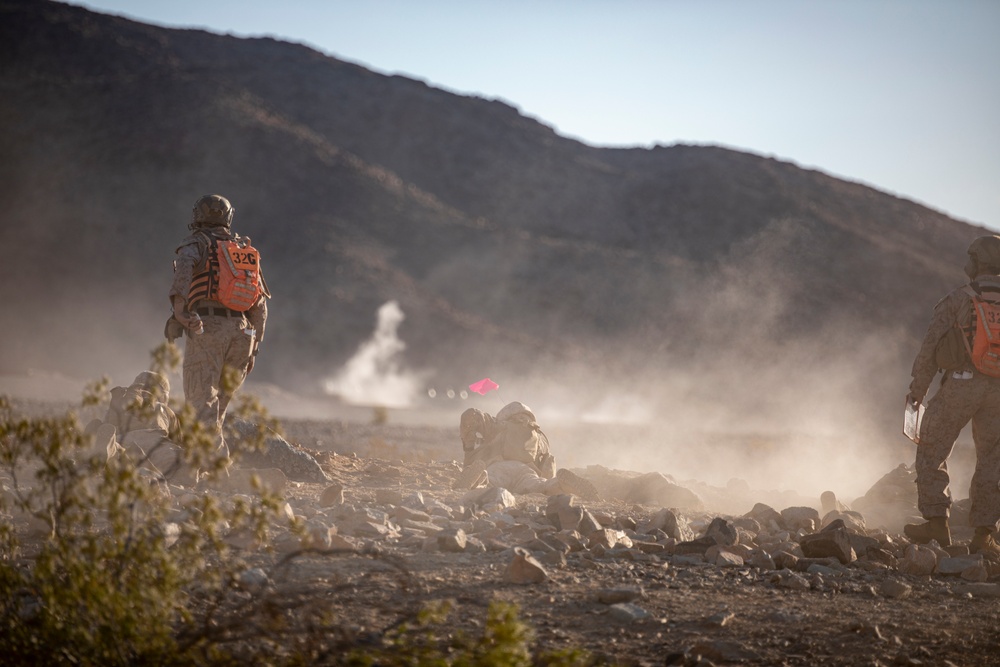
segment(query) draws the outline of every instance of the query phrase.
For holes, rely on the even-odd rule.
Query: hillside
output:
[[[414,372],[417,386],[459,387],[489,374],[518,397],[556,412],[661,420],[674,428],[756,431],[857,428],[895,434],[910,363],[933,302],[962,279],[965,248],[980,230],[913,202],[784,161],[712,146],[592,147],[567,138],[500,101],[459,96],[404,77],[380,75],[296,44],[155,27],[52,2],[0,0],[0,243],[9,250],[0,295],[4,300],[0,372],[51,369],[86,377],[109,373],[120,381],[134,373],[161,336],[173,248],[185,234],[193,200],[207,192],[222,192],[236,205],[236,228],[259,246],[274,297],[269,332],[253,378],[306,394],[316,393],[372,333],[378,307],[395,299],[406,316],[398,332],[407,348],[398,373]]]

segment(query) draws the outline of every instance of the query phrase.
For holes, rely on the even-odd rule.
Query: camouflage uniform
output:
[[[949,517],[952,502],[947,462],[959,433],[971,419],[977,458],[976,469],[971,483],[970,494],[971,501],[970,524],[977,527],[996,527],[1000,517],[1000,389],[1000,379],[984,375],[975,369],[970,359],[966,358],[965,362],[945,372],[938,389],[928,403],[921,427],[916,459],[918,507],[925,519]],[[971,299],[962,287],[951,292],[936,305],[929,328],[913,365],[909,396],[918,400],[925,395],[939,369],[936,354],[938,344],[955,326],[968,327],[972,321]],[[1000,276],[979,276],[976,281],[983,291],[983,299],[1000,301]]]
[[[167,403],[169,396],[169,384],[162,375],[149,371],[141,372],[129,387],[116,387],[110,390],[110,402],[103,421],[115,427],[120,442],[129,434],[140,431],[153,431],[164,437],[168,437],[176,433],[179,426],[176,416]]]
[[[204,332],[196,335],[187,329],[183,366],[183,386],[186,402],[193,406],[200,421],[216,432],[222,447],[221,429],[229,403],[249,373],[259,344],[264,336],[267,314],[266,291],[255,304],[245,312],[232,311],[215,300],[201,299],[187,305],[187,310],[200,316],[204,324]],[[226,226],[195,227],[195,232],[184,239],[176,250],[173,281],[169,293],[172,303],[177,296],[187,300],[194,275],[206,262],[212,247],[205,234],[218,239],[239,238]],[[223,383],[226,368],[234,370],[231,383]]]
[[[88,425],[86,432],[95,436],[98,445],[105,446],[109,457],[121,451],[141,465],[151,469],[165,479],[178,484],[193,484],[197,479],[196,473],[184,464],[181,449],[170,439],[178,433],[179,423],[175,414],[168,404],[169,396],[169,384],[166,378],[154,371],[144,371],[138,375],[129,387],[115,387],[110,392],[110,402],[103,421],[95,420]]]
[[[531,469],[538,478],[551,479],[556,473],[555,459],[551,454],[547,437],[538,425],[532,412],[520,402],[513,402],[504,407],[495,418],[473,408],[466,410],[460,418],[460,434],[465,452],[465,466],[469,466],[475,462],[487,466],[502,461],[518,462]]]
[[[471,407],[463,413],[460,419],[460,433],[465,453],[465,467],[457,483],[458,488],[480,483],[479,473],[485,470],[485,479],[488,486],[505,488],[514,493],[539,493],[550,495],[573,493],[588,498],[597,498],[596,488],[588,481],[565,469],[557,471],[555,461],[550,451],[548,439],[536,422],[534,414],[524,404],[515,401],[504,407],[495,418]]]

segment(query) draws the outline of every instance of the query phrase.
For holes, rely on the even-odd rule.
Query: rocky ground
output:
[[[293,421],[283,425],[289,440],[311,449],[332,483],[285,483],[285,496],[296,514],[305,517],[317,543],[350,552],[299,559],[294,566],[297,581],[337,583],[330,602],[356,633],[378,632],[430,601],[451,600],[457,629],[481,627],[490,599],[515,602],[535,629],[540,648],[581,647],[597,657],[622,664],[911,665],[1000,665],[1000,567],[958,545],[945,549],[913,546],[902,536],[868,524],[860,514],[836,510],[821,517],[821,506],[771,507],[759,502],[743,515],[721,515],[708,509],[672,508],[611,498],[588,502],[572,496],[513,496],[490,489],[454,490],[451,485],[460,468],[451,458],[454,434],[446,429]],[[869,496],[872,515],[900,502],[890,473]],[[576,471],[593,480],[602,491],[616,488],[614,471],[590,468]]]
[[[1000,664],[1000,565],[967,551],[968,532],[957,532],[957,547],[914,546],[887,525],[912,512],[912,481],[903,469],[891,471],[861,500],[862,512],[807,501],[784,507],[763,493],[758,503],[749,488],[680,488],[668,479],[594,467],[575,470],[598,486],[600,501],[572,496],[513,495],[497,489],[452,489],[459,470],[455,429],[284,419],[283,431],[292,448],[309,453],[324,471],[326,481],[258,466],[252,473],[284,496],[288,511],[306,522],[306,541],[277,525],[272,532],[273,554],[242,543],[253,566],[242,581],[249,595],[267,595],[293,615],[321,609],[332,612],[346,644],[377,642],[386,630],[411,619],[420,609],[446,600],[451,605],[450,632],[472,635],[482,630],[491,600],[515,602],[534,631],[538,650],[583,648],[598,662],[631,665],[979,665]],[[247,493],[250,470],[243,467],[219,493]],[[751,509],[725,513],[713,508],[734,506],[733,495]],[[173,487],[176,504],[181,508],[192,490]],[[643,479],[643,493],[626,492]],[[287,560],[304,547],[315,549]]]

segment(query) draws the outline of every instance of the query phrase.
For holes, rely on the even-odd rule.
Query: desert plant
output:
[[[375,648],[370,646],[352,651],[346,659],[346,664],[360,666],[379,665],[394,667],[414,665],[440,667],[528,667],[532,665],[546,665],[554,667],[580,666],[594,664],[587,652],[573,649],[554,651],[533,651],[535,631],[519,617],[519,609],[515,604],[498,600],[491,601],[488,606],[486,619],[480,634],[472,636],[452,631],[449,621],[454,606],[450,600],[442,600],[424,605],[410,622],[401,622],[384,634],[382,646]]]
[[[111,457],[95,448],[72,412],[60,417],[33,417],[15,413],[8,400],[0,400],[0,467],[6,474],[0,510],[0,652],[11,662],[107,664],[184,662],[203,647],[195,640],[180,648],[175,638],[182,632],[197,638],[199,627],[208,624],[244,563],[225,541],[226,532],[236,528],[252,531],[261,537],[276,513],[277,499],[265,493],[254,500],[222,505],[212,493],[195,494],[181,511],[175,508],[173,495],[164,480],[140,461],[123,454]],[[218,452],[215,435],[194,419],[190,407],[178,408],[179,431],[176,438],[187,462],[205,471],[206,483],[224,472],[227,462]],[[164,371],[179,358],[172,346],[166,343],[153,353],[153,370]],[[235,407],[234,414],[255,414],[257,424],[269,423],[258,407],[251,399]],[[88,387],[83,406],[98,404],[107,387],[106,380]]]

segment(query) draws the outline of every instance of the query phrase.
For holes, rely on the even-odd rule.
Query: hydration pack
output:
[[[979,372],[992,377],[1000,377],[1000,304],[984,300],[974,287],[970,286],[965,290],[971,298],[975,323],[975,331],[971,346],[965,337],[967,350],[974,366]]]
[[[189,304],[204,299],[216,301],[226,307],[238,311],[246,311],[254,305],[262,295],[268,296],[260,275],[260,253],[251,245],[249,237],[236,237],[229,239],[220,239],[203,233],[209,242],[206,265],[193,277],[188,298]]]

